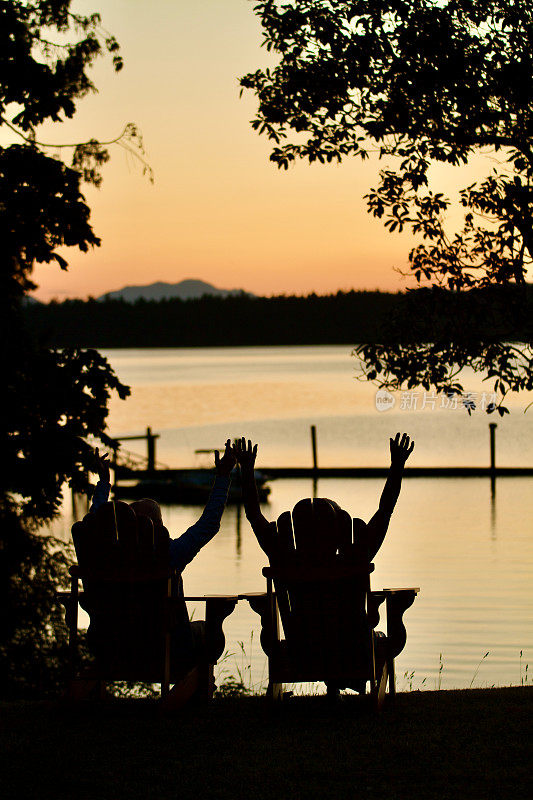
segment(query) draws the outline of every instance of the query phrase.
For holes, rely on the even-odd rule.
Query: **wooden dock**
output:
[[[379,478],[388,476],[389,467],[260,467],[259,471],[269,479],[312,478]],[[475,467],[458,467],[405,467],[404,472],[404,478],[420,478],[429,477],[434,478],[461,477],[465,478],[482,477],[502,477],[533,476],[533,467]],[[186,475],[203,475],[214,470],[189,468],[177,469],[158,469],[154,470],[134,469],[117,465],[116,472],[116,480],[145,480],[176,481]]]
[[[145,435],[122,437],[116,440],[117,446],[115,453],[115,482],[128,481],[139,481],[178,482],[186,476],[204,476],[213,470],[198,468],[169,468],[158,465],[155,456],[155,440],[160,437],[148,427]],[[259,465],[258,470],[268,479],[283,479],[308,478],[316,480],[322,478],[383,478],[388,475],[389,467],[366,467],[362,466],[344,467],[320,467],[318,463],[316,427],[311,425],[312,466],[304,467],[280,467]],[[533,467],[501,467],[496,465],[495,431],[497,427],[496,423],[489,423],[490,441],[490,466],[454,466],[416,467],[407,466],[404,471],[405,478],[471,478],[482,477],[494,479],[504,477],[533,476]],[[119,442],[125,440],[147,440],[147,457],[137,464],[119,458]]]
[[[316,468],[310,467],[305,468],[295,467],[261,467],[260,471],[270,478],[377,478],[386,477],[389,472],[389,467],[320,467]],[[533,467],[497,467],[493,469],[489,467],[461,467],[404,467],[404,478],[419,478],[430,477],[435,478],[458,477],[501,477],[533,475]]]

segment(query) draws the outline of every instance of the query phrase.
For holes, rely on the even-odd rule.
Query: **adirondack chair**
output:
[[[352,520],[349,514],[327,498],[300,500],[291,512],[285,512],[272,524],[275,544],[269,566],[262,570],[267,580],[267,592],[241,595],[261,617],[262,626],[261,641],[269,663],[268,695],[276,700],[282,697],[284,683],[325,681],[329,697],[336,697],[340,688],[352,688],[364,694],[369,683],[371,701],[377,709],[382,708],[388,683],[390,696],[395,694],[394,659],[405,646],[406,634],[402,619],[403,613],[414,601],[419,588],[370,590],[370,575],[375,566],[366,559],[362,533],[363,520]],[[387,635],[376,633],[380,606],[385,601],[387,614]],[[285,638],[281,639],[280,616]]]
[[[101,692],[106,682],[121,681],[161,683],[161,703],[166,710],[178,709],[193,696],[209,698],[214,690],[213,667],[224,648],[223,621],[235,607],[238,598],[234,596],[183,597],[180,575],[172,571],[169,565],[169,533],[163,525],[157,526],[148,517],[137,515],[125,502],[108,502],[73,526],[72,532],[78,563],[71,568],[71,592],[61,594],[60,600],[65,605],[71,660],[71,671],[68,695],[81,698],[96,689]],[[206,600],[206,633],[208,657],[203,663],[191,663],[176,653],[172,635],[174,627],[187,616],[184,600]],[[88,646],[95,660],[91,666],[80,669],[78,654],[78,603],[89,615]],[[84,588],[80,593],[79,580]]]

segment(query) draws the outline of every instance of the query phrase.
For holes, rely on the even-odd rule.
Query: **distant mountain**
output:
[[[185,300],[197,299],[205,295],[214,295],[220,297],[225,297],[231,295],[240,294],[243,290],[235,289],[231,290],[221,289],[201,280],[193,279],[186,279],[174,284],[158,282],[142,286],[127,286],[121,289],[109,292],[98,297],[97,300],[116,299],[121,299],[127,302],[134,302],[140,299],[157,301],[167,299],[177,298]],[[254,296],[249,293],[244,293],[250,296]]]

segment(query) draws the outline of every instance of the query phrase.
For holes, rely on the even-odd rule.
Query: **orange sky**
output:
[[[261,31],[250,0],[78,0],[73,7],[81,11],[101,11],[104,26],[120,40],[125,69],[117,76],[104,58],[91,71],[99,93],[83,99],[75,118],[60,125],[46,125],[39,130],[40,139],[55,142],[113,138],[129,120],[138,123],[156,180],[152,186],[125,152],[113,147],[112,160],[105,168],[102,189],[86,188],[94,228],[103,245],[86,255],[69,248],[64,254],[70,265],[66,274],[52,264],[36,268],[39,299],[94,296],[131,284],[199,278],[223,288],[242,288],[258,294],[328,292],[351,288],[397,290],[406,285],[393,267],[405,267],[412,240],[408,235],[392,235],[366,213],[363,195],[377,180],[378,162],[352,159],[339,166],[299,164],[283,173],[268,161],[269,143],[250,128],[256,102],[251,94],[239,99],[238,76],[268,64],[271,58],[261,46]],[[442,172],[438,189],[452,189],[458,176]],[[466,185],[463,175],[457,185]]]

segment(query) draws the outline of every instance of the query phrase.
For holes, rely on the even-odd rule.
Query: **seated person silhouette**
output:
[[[169,566],[176,571],[173,588],[173,596],[183,598],[178,622],[174,630],[171,645],[171,660],[185,669],[202,659],[209,656],[205,634],[205,622],[201,621],[190,622],[185,603],[181,573],[197,554],[218,532],[222,515],[226,504],[230,481],[230,474],[237,461],[228,438],[222,458],[215,450],[216,477],[206,505],[199,519],[178,538],[170,539],[169,548]],[[110,490],[110,476],[108,456],[101,456],[96,448],[97,469],[99,480],[95,488],[89,513],[93,513],[104,503],[108,501]],[[158,503],[152,499],[145,498],[129,503],[135,513],[149,517],[156,527],[163,525],[161,509]]]
[[[390,520],[401,490],[401,484],[405,463],[415,446],[407,434],[398,434],[390,440],[391,467],[381,497],[378,509],[367,525],[362,519],[353,519],[353,527],[354,543],[350,558],[364,566],[369,565],[381,546],[386,535]],[[254,476],[254,469],[257,452],[257,445],[243,438],[235,442],[234,452],[241,469],[245,512],[260,546],[268,557],[271,567],[285,566],[287,553],[286,546],[277,533],[275,523],[270,523],[261,512]],[[375,631],[374,649],[378,670],[376,674],[380,675],[389,651],[389,641],[383,633]],[[336,691],[340,688],[351,688],[361,693],[365,692],[366,681],[360,680],[340,685],[328,682],[328,691]],[[327,500],[337,511],[342,511],[335,502]]]
[[[354,520],[358,541],[359,557],[371,563],[380,548],[386,535],[391,517],[400,493],[404,467],[407,460],[414,448],[414,443],[406,433],[397,433],[395,437],[390,439],[391,467],[379,503],[379,508],[367,524],[361,519]],[[254,470],[258,445],[242,438],[236,441],[233,449],[242,474],[243,497],[246,516],[255,534],[260,546],[269,558],[275,557],[275,537],[271,524],[261,512],[254,475]]]

